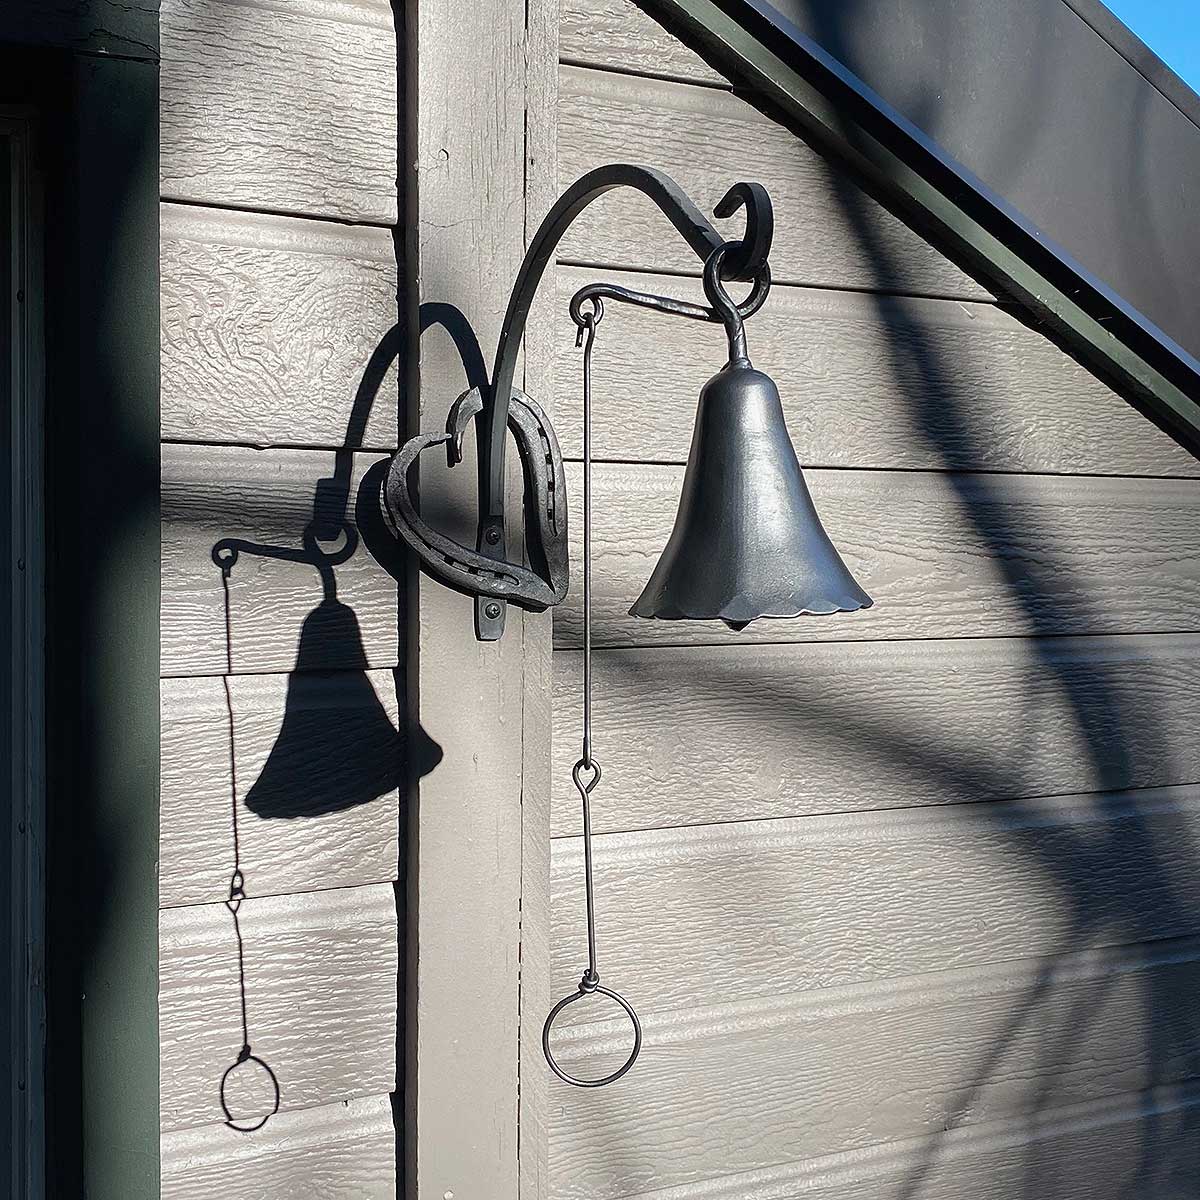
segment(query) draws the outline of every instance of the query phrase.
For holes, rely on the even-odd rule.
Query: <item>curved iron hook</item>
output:
[[[726,243],[729,257],[724,266],[723,277],[732,280],[748,280],[757,277],[759,271],[766,268],[773,237],[773,211],[769,195],[760,183],[740,182],[733,185],[714,209],[714,215],[721,219],[731,217],[743,206],[746,211],[746,232],[741,241]]]
[[[755,280],[750,296],[739,308],[746,317],[764,301],[770,280],[767,264],[773,233],[773,214],[769,195],[759,183],[737,183],[727,192],[714,211],[722,218],[745,208],[746,226],[743,239],[726,241],[670,176],[651,168],[618,162],[585,173],[560,196],[533,235],[513,285],[501,329],[491,379],[479,389],[481,402],[477,418],[479,519],[474,554],[455,544],[443,548],[439,534],[421,525],[401,480],[421,449],[434,444],[445,443],[451,465],[461,457],[462,407],[453,411],[446,436],[419,436],[399,451],[391,467],[387,506],[397,531],[432,574],[476,596],[476,634],[482,641],[498,639],[504,628],[504,600],[510,600],[536,610],[557,602],[566,577],[557,573],[557,560],[566,556],[554,543],[565,535],[565,513],[563,522],[541,520],[546,532],[540,546],[530,547],[544,569],[529,574],[507,559],[505,520],[505,453],[517,359],[536,290],[561,238],[582,210],[601,195],[620,186],[634,188],[655,203],[702,261],[708,263],[719,250],[726,278]],[[629,292],[622,298],[694,317],[701,314],[654,301],[642,293]],[[530,425],[529,436],[545,444],[543,422],[524,411],[517,426]],[[547,472],[528,468],[539,456],[532,439],[524,452],[527,481]]]
[[[509,402],[520,344],[538,284],[561,238],[579,214],[598,197],[618,187],[630,187],[643,193],[658,206],[703,262],[726,241],[673,179],[657,170],[632,164],[611,164],[584,174],[564,192],[544,219],[531,240],[515,282],[505,314],[491,382],[481,418],[479,451],[480,459],[481,546],[489,529],[499,529],[502,545],[505,484],[504,449]],[[769,195],[760,184],[741,183],[728,190],[717,209],[728,216],[745,206],[747,214],[747,237],[733,244],[737,251],[730,266],[738,278],[753,278],[766,266],[773,235],[773,214]]]

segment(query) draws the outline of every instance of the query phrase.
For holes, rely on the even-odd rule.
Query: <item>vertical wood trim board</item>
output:
[[[533,1098],[525,1141],[519,1130],[519,1104],[540,1085],[532,1079],[522,1092],[519,1067],[530,1059],[521,1029],[521,973],[536,996],[544,963],[523,961],[525,950],[546,956],[544,918],[523,911],[524,848],[538,855],[528,881],[531,893],[545,894],[548,816],[547,760],[548,624],[509,608],[505,636],[492,644],[474,640],[472,600],[418,575],[411,584],[411,716],[444,752],[440,766],[416,785],[410,828],[410,1013],[406,1084],[407,1185],[414,1200],[440,1200],[449,1193],[503,1200],[539,1194],[540,1118]],[[526,129],[549,121],[544,10],[517,0],[466,6],[447,0],[430,0],[410,9],[408,122],[412,141],[407,275],[417,289],[409,302],[409,329],[416,329],[418,304],[450,305],[490,359],[499,334],[502,311],[523,254],[529,195],[544,196],[542,179],[554,156],[544,128]],[[465,378],[463,354],[442,329],[421,337],[410,387],[413,426],[437,429],[458,392],[479,381]],[[475,478],[470,466],[451,473],[423,463],[421,506],[459,516],[474,512]],[[544,368],[534,361],[526,365],[532,380]],[[513,513],[520,513],[519,491],[512,491]],[[525,919],[531,941],[521,942]]]
[[[553,614],[524,614],[525,674],[523,741],[519,1116],[520,1197],[524,1200],[544,1200],[550,1195],[549,1156],[550,1075],[542,1053],[541,1028],[550,1004],[551,927],[550,922],[550,785],[553,683]],[[528,242],[558,196],[557,128],[559,0],[530,0],[527,7],[528,71],[527,91],[525,233]],[[556,346],[561,333],[553,318],[559,307],[554,264],[547,269],[531,312],[525,344],[525,392],[539,400],[554,418],[558,361]]]

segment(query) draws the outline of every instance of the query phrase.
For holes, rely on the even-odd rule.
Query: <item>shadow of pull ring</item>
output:
[[[220,1104],[226,1118],[225,1123],[229,1128],[242,1133],[252,1133],[262,1129],[271,1118],[279,1112],[281,1100],[281,1091],[279,1081],[273,1070],[266,1061],[251,1052],[250,1044],[244,1044],[236,1060],[223,1073],[219,1087]],[[234,1116],[227,1101],[227,1088],[231,1077],[237,1069],[251,1063],[266,1075],[273,1088],[273,1100],[270,1110],[257,1119],[242,1119]]]
[[[548,1015],[542,1031],[542,1045],[545,1058],[552,1071],[563,1081],[574,1086],[587,1088],[606,1086],[621,1078],[632,1068],[640,1052],[642,1040],[642,1031],[639,1019],[632,1005],[620,994],[599,984],[599,977],[585,973],[576,992],[568,995],[557,1002]],[[553,1024],[558,1016],[567,1006],[593,993],[605,996],[617,1003],[630,1018],[634,1032],[634,1044],[631,1052],[623,1065],[609,1075],[596,1079],[583,1079],[570,1075],[559,1065],[550,1048],[550,1036]]]

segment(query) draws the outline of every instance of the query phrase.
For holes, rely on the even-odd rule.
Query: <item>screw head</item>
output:
[[[489,527],[485,532],[485,539],[488,544],[495,545],[500,541],[501,533],[499,529],[495,527]]]
[[[485,615],[492,620],[496,619],[500,616],[501,610],[499,603],[492,602],[486,605],[485,610]]]

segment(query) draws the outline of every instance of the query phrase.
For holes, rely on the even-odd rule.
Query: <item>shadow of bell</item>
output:
[[[357,618],[352,609],[333,598],[326,598],[308,615],[301,630],[295,671],[289,676],[284,715],[278,736],[260,775],[246,795],[246,808],[263,818],[314,817],[368,803],[399,787],[405,777],[405,755],[410,755],[417,776],[428,773],[442,758],[441,748],[419,729],[414,735],[415,745],[406,746],[404,736],[396,730],[366,673],[366,659]],[[350,669],[335,671],[309,669],[309,664],[328,664],[334,650],[338,661],[351,663]]]

